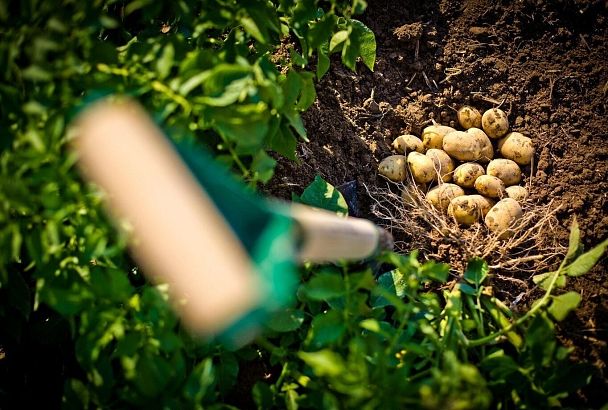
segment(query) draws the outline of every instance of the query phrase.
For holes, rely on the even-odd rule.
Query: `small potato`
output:
[[[503,136],[507,133],[509,126],[507,116],[505,112],[497,108],[493,108],[483,113],[482,120],[482,127],[486,134],[491,138],[495,139],[499,138]]]
[[[498,142],[498,147],[503,157],[510,159],[521,165],[526,165],[530,164],[534,155],[534,147],[531,139],[518,132],[511,132]]]
[[[425,155],[417,152],[410,152],[407,157],[407,163],[414,179],[417,183],[423,184],[428,183],[436,179],[437,175],[434,167],[433,160]]]
[[[431,148],[426,152],[426,156],[432,159],[437,175],[441,177],[442,181],[447,182],[451,180],[455,165],[452,159],[445,151],[438,149]]]
[[[490,162],[487,167],[487,174],[498,178],[502,180],[505,186],[509,186],[514,185],[520,182],[521,178],[521,171],[517,163],[509,159],[495,159]]]
[[[495,198],[502,198],[506,196],[505,185],[502,180],[494,176],[486,175],[482,175],[476,179],[474,186],[477,191],[481,194],[488,197]]]
[[[511,237],[515,232],[511,228],[516,221],[522,217],[523,213],[521,206],[517,201],[511,198],[505,198],[492,207],[485,218],[485,225],[493,232],[499,234],[499,239],[505,239]]]
[[[417,137],[413,135],[408,134],[399,136],[393,141],[392,146],[398,153],[402,154],[406,154],[413,151],[423,153],[424,149],[422,141]]]
[[[480,203],[478,199],[479,195],[466,195],[453,198],[450,202],[447,210],[449,215],[455,219],[460,224],[469,226],[478,221],[479,221],[482,216],[482,212]]]
[[[461,165],[456,168],[453,174],[453,182],[464,188],[473,188],[476,179],[486,173],[482,166],[476,163],[469,162],[471,163],[465,163]]]
[[[462,196],[465,194],[463,189],[457,185],[448,183],[444,183],[431,189],[426,195],[427,201],[437,209],[442,211],[446,211],[452,199],[456,197]]]
[[[528,193],[527,189],[521,186],[517,185],[513,185],[506,188],[506,192],[509,198],[511,198],[519,202],[520,203],[524,202],[527,198],[528,197]]]
[[[461,161],[474,161],[480,159],[482,150],[482,148],[478,138],[474,135],[461,131],[455,131],[447,134],[443,139],[443,150],[448,153],[452,157]]]
[[[470,106],[465,105],[458,110],[457,115],[459,124],[465,129],[468,129],[473,127],[480,128],[481,124],[482,115],[477,109]]]
[[[493,149],[492,142],[484,131],[478,128],[472,127],[467,130],[466,133],[474,135],[479,140],[481,147],[481,156],[478,161],[485,163],[493,159],[494,155],[494,151]]]
[[[406,176],[406,157],[402,155],[392,155],[387,157],[381,161],[378,167],[378,172],[393,181],[397,182],[401,182],[405,180]]]
[[[424,148],[428,150],[432,148],[438,149],[442,149],[442,144],[444,136],[450,132],[456,131],[452,127],[435,124],[436,125],[429,126],[424,129],[422,133],[422,140]]]

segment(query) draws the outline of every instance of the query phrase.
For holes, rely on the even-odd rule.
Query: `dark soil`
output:
[[[377,0],[372,2],[362,19],[375,33],[378,45],[376,70],[372,73],[360,66],[358,74],[348,71],[335,59],[331,70],[317,86],[318,99],[304,117],[311,142],[298,147],[299,164],[280,159],[276,177],[267,190],[276,196],[288,198],[291,192],[299,193],[319,174],[336,186],[351,180],[371,186],[381,181],[376,172],[378,161],[391,153],[390,142],[401,133],[418,134],[433,119],[447,126],[456,123],[455,109],[467,103],[482,111],[498,105],[508,113],[512,130],[523,132],[533,138],[537,150],[532,175],[531,198],[541,205],[554,200],[560,207],[556,236],[567,245],[568,228],[575,214],[580,224],[583,243],[587,249],[608,237],[608,122],[607,117],[608,77],[608,3],[602,0],[524,0],[516,1],[462,0],[393,1]],[[591,385],[581,392],[577,406],[599,408],[607,400],[608,304],[607,257],[588,274],[569,281],[568,288],[580,292],[583,298],[580,308],[559,327],[561,341],[574,348],[574,359],[591,362],[598,369]],[[362,216],[371,218],[369,198],[360,190]]]

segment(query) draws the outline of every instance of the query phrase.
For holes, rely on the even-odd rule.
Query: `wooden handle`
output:
[[[364,259],[374,254],[380,244],[380,229],[370,221],[363,219],[338,216],[334,213],[319,209],[301,205],[295,204],[291,207],[291,214],[298,223],[302,232],[302,246],[299,252],[299,258],[303,261],[321,262],[334,261],[342,259],[351,260]]]
[[[133,228],[131,244],[136,260],[155,281],[168,283],[173,303],[188,327],[195,331],[208,334],[217,332],[256,305],[262,297],[258,280],[245,250],[213,204],[168,142],[146,113],[135,102],[123,101],[119,103],[99,102],[81,115],[76,124],[78,136],[74,143],[84,174],[107,193],[110,212],[117,217],[126,219]]]

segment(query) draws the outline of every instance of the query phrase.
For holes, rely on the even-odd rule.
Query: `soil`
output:
[[[335,56],[330,72],[317,85],[318,99],[304,117],[311,141],[298,147],[299,164],[282,159],[279,163],[276,177],[266,189],[272,195],[289,198],[291,192],[301,193],[317,173],[336,186],[355,179],[361,187],[382,183],[376,172],[378,161],[392,153],[390,144],[395,137],[404,133],[419,134],[433,120],[446,125],[455,125],[457,108],[465,104],[475,106],[481,111],[498,106],[507,112],[512,129],[533,137],[536,149],[535,164],[529,171],[532,200],[541,205],[552,201],[561,209],[556,213],[559,223],[554,234],[565,246],[573,216],[579,221],[583,243],[587,249],[608,237],[608,122],[607,118],[608,76],[608,3],[603,0],[522,0],[518,1],[454,0],[400,1],[374,0],[360,19],[375,32],[378,46],[375,71],[370,73],[361,64],[356,74],[345,69]],[[558,333],[563,343],[574,348],[573,359],[591,362],[597,370],[592,383],[580,393],[575,407],[599,408],[606,402],[608,387],[608,301],[607,260],[605,256],[588,275],[568,280],[568,288],[581,293],[583,300],[578,310],[559,326]],[[359,188],[360,216],[371,218],[371,199]]]

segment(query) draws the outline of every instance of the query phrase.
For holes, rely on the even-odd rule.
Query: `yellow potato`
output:
[[[517,185],[513,185],[506,188],[506,192],[509,198],[511,198],[521,203],[525,201],[528,197],[528,193],[527,189],[521,186]]]
[[[512,228],[513,224],[522,217],[523,213],[521,206],[517,201],[511,198],[505,198],[492,207],[485,218],[485,225],[493,232],[499,234],[499,238],[505,239],[513,235],[515,232]]]
[[[488,175],[482,175],[476,179],[474,186],[477,191],[481,194],[488,197],[495,198],[502,198],[506,196],[505,185],[502,180],[494,176]]]
[[[479,159],[480,162],[487,162],[493,159],[494,155],[494,151],[493,149],[492,142],[484,131],[478,128],[472,127],[467,130],[466,132],[475,136],[479,140],[481,147],[481,156]]]
[[[464,188],[473,188],[476,179],[480,176],[485,174],[485,171],[482,166],[476,163],[469,162],[462,164],[456,168],[453,174],[453,182]]]
[[[531,139],[518,132],[511,132],[498,142],[498,147],[503,157],[510,159],[521,165],[526,165],[530,164],[534,155],[534,147]]]
[[[465,194],[463,189],[457,185],[448,183],[444,183],[431,189],[426,195],[427,201],[437,209],[442,211],[446,211],[452,199],[456,197],[462,196]]]
[[[414,179],[417,183],[423,184],[428,183],[434,180],[437,176],[432,159],[423,154],[416,152],[410,152],[407,157],[407,163]]]
[[[457,115],[459,124],[465,129],[468,129],[473,127],[480,128],[481,126],[481,120],[482,116],[480,112],[476,108],[469,106],[465,105],[458,110]]]
[[[460,224],[469,226],[478,221],[483,216],[482,205],[478,195],[465,195],[453,198],[450,202],[447,210],[449,215],[455,219]]]
[[[378,167],[378,172],[393,181],[398,182],[404,181],[406,177],[406,157],[402,155],[392,155],[387,157],[381,161]]]
[[[480,195],[470,195],[471,198],[476,202],[481,213],[481,216],[484,217],[495,204],[496,202],[490,198]]]
[[[454,162],[446,152],[442,150],[438,149],[431,148],[426,152],[426,156],[432,159],[434,166],[437,175],[441,176],[442,181],[446,182],[450,181],[452,177],[452,173],[455,167]]]
[[[408,134],[399,136],[393,141],[392,146],[398,153],[402,154],[406,154],[413,151],[423,153],[424,149],[422,141],[417,137],[413,135]]]
[[[474,161],[481,158],[482,147],[477,136],[463,131],[453,131],[444,136],[442,145],[444,151],[454,158],[461,161]]]
[[[429,149],[433,148],[437,149],[441,149],[444,136],[448,133],[456,130],[452,127],[435,124],[436,125],[429,126],[424,129],[422,135],[422,139],[423,145],[425,149]]]
[[[509,159],[504,159],[502,158],[493,160],[488,164],[487,169],[487,174],[498,178],[502,180],[505,186],[509,186],[514,185],[520,182],[521,178],[521,171],[517,163]]]
[[[486,134],[491,138],[497,139],[503,136],[507,133],[509,126],[507,116],[505,112],[497,108],[493,108],[483,113],[482,120],[482,127]]]

